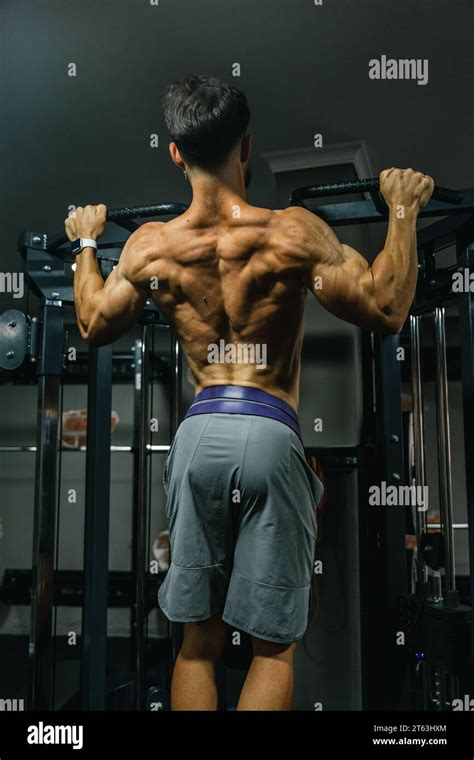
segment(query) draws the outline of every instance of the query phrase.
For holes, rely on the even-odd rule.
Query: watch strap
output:
[[[93,239],[84,238],[80,238],[71,242],[71,252],[75,255],[81,252],[84,248],[91,247],[97,251],[97,241]]]

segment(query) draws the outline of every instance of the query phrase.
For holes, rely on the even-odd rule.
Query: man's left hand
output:
[[[103,204],[97,205],[88,205],[84,208],[80,206],[65,219],[65,231],[70,241],[76,240],[80,238],[88,238],[96,240],[104,231],[106,220],[107,207]]]

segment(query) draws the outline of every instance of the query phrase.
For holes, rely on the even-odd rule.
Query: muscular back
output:
[[[383,333],[401,332],[416,289],[417,271],[416,220],[420,209],[426,204],[433,190],[433,179],[417,172],[392,168],[381,173],[382,192],[390,210],[385,246],[370,266],[365,258],[349,246],[340,243],[333,231],[317,216],[302,208],[273,211],[253,207],[221,180],[207,183],[186,213],[171,222],[145,224],[128,239],[117,266],[104,283],[92,248],[87,247],[78,255],[74,291],[77,322],[81,336],[92,346],[105,345],[124,333],[140,318],[146,300],[151,293],[157,305],[175,328],[196,382],[196,391],[214,384],[239,384],[263,389],[280,397],[297,408],[304,311],[307,288],[311,289],[325,308],[333,314],[362,328]],[[99,237],[106,223],[105,205],[81,207],[64,222],[69,239]]]
[[[291,236],[285,228],[285,213],[256,208],[240,202],[240,218],[235,218],[235,206],[226,213],[202,214],[191,211],[168,223],[146,225],[148,232],[144,245],[145,266],[141,276],[158,278],[158,289],[151,291],[156,304],[176,330],[183,350],[196,383],[196,392],[209,385],[234,384],[257,387],[273,393],[297,407],[304,311],[307,289],[304,257],[291,250]]]

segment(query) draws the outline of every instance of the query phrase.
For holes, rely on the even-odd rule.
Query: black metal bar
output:
[[[176,331],[173,328],[170,332],[170,339],[171,343],[170,347],[171,383],[170,406],[171,412],[171,442],[173,439],[179,426],[181,419],[181,389],[182,369],[181,354],[180,347]],[[171,661],[174,666],[181,645],[183,636],[183,624],[171,622]]]
[[[133,433],[132,442],[133,464],[133,493],[132,516],[132,537],[131,560],[132,573],[135,589],[137,585],[137,533],[140,484],[139,480],[140,472],[139,464],[140,419],[141,399],[143,391],[141,380],[141,339],[135,339],[133,349],[134,394],[133,409]],[[136,595],[130,611],[130,669],[134,670],[136,661],[136,626],[137,614]]]
[[[412,404],[414,439],[415,477],[416,485],[424,489],[426,482],[425,453],[424,416],[423,392],[421,358],[420,316],[410,315],[411,350],[412,392]],[[426,530],[426,511],[421,511],[416,505],[415,526],[417,546],[417,584],[423,584],[427,583],[427,569],[425,565],[421,548],[421,540]]]
[[[30,642],[29,647],[28,710],[53,710],[53,643],[52,628],[54,597],[54,558],[57,503],[57,487],[59,448],[59,433],[60,385],[63,363],[64,318],[62,309],[48,302],[43,305],[42,314],[40,361],[38,365],[38,402],[33,545]]]
[[[42,299],[64,302],[66,299],[73,303],[73,271],[65,259],[46,250],[46,235],[31,232],[23,234],[24,242],[20,242],[22,255],[25,261],[25,271],[29,285],[38,297]]]
[[[368,676],[371,659],[371,649],[370,644],[373,633],[372,619],[373,613],[370,586],[369,527],[369,507],[367,497],[368,490],[372,482],[373,466],[375,457],[373,445],[360,446],[358,455],[359,463],[357,474],[358,498],[358,549],[359,571],[360,621],[361,661],[361,710],[368,710],[370,693],[369,688],[370,680]]]
[[[374,190],[370,191],[371,198],[377,211],[383,214],[387,213],[388,209],[386,203],[384,199],[380,193]]]
[[[149,376],[150,326],[146,323],[143,327],[139,361],[140,381],[140,406],[138,462],[138,500],[136,514],[136,594],[135,671],[136,685],[135,702],[136,710],[143,710],[145,702],[145,628],[146,613],[145,596],[147,500],[148,488],[148,448],[150,428],[149,411],[149,397],[148,388]]]
[[[180,345],[176,332],[172,329],[171,333],[172,349],[171,369],[172,367],[172,389],[171,393],[172,413],[172,436],[174,437],[181,421],[182,409],[181,391],[182,377],[182,361]]]
[[[116,224],[130,232],[134,232],[138,229],[140,228],[141,224],[131,219],[129,220],[121,219],[123,220],[116,220]]]
[[[180,215],[189,207],[185,204],[175,203],[172,202],[159,204],[130,207],[126,207],[109,210],[106,217],[108,222],[115,222],[122,225],[124,221],[159,216],[173,216]],[[56,249],[67,242],[67,237],[64,231],[54,235],[48,236],[47,243],[48,250],[52,251]]]
[[[30,605],[31,595],[31,569],[5,568],[3,576],[0,580],[0,603],[8,605]],[[83,570],[61,570],[55,569],[55,603],[57,607],[70,606],[83,608]],[[129,571],[109,571],[109,608],[113,607],[125,610],[135,602],[136,586],[135,579]],[[147,573],[146,580],[146,592],[147,610],[156,609],[156,593],[157,579],[163,580],[164,572],[160,571],[156,573]]]
[[[474,294],[469,288],[465,288],[463,292],[459,294],[459,313],[460,321],[459,325],[461,354],[461,372],[463,407],[464,447],[466,482],[466,489],[468,533],[470,564],[470,581],[471,599],[474,600],[474,449],[474,436],[472,427],[474,419]],[[460,236],[457,241],[457,259],[460,269],[470,273],[474,272],[474,243]]]
[[[298,188],[290,195],[290,204],[293,205],[300,203],[307,199],[322,197],[347,195],[357,193],[380,191],[380,183],[379,178],[365,178],[367,179],[350,180],[336,183],[316,185]],[[432,195],[433,199],[442,201],[447,203],[458,204],[462,202],[463,196],[462,192],[438,186],[435,186]]]
[[[387,483],[394,485],[404,484],[404,469],[401,402],[401,359],[396,355],[400,347],[398,334],[394,336],[376,336],[380,349],[380,364],[378,368],[381,384],[378,389],[378,413],[381,419],[381,429],[383,444],[384,472]],[[399,594],[407,591],[405,544],[406,523],[404,509],[386,509],[381,511],[385,517],[385,525],[386,561],[388,586],[386,600],[388,604],[397,604]]]
[[[400,647],[396,645],[396,633],[399,622],[399,599],[407,590],[407,575],[405,541],[406,525],[405,507],[397,506],[369,507],[372,572],[373,616],[379,618],[380,627],[371,638],[371,687],[369,693],[369,709],[393,709],[399,705],[403,664]],[[379,470],[380,482],[385,481],[388,486],[404,485],[404,468],[401,401],[401,363],[399,353],[399,335],[386,336],[376,335],[374,339],[376,359],[376,401],[378,428]],[[380,672],[380,661],[384,661],[384,670]]]
[[[27,246],[22,249],[26,264],[25,270],[31,286],[40,298],[52,300],[64,305],[73,304],[74,300],[72,262],[67,260],[67,249],[58,249],[54,251],[49,251],[38,243],[38,247]],[[113,268],[114,263],[119,261],[123,246],[118,248],[117,243],[103,244],[99,246],[97,257],[102,276],[107,279]],[[160,324],[166,324],[153,299],[147,298],[143,310],[144,315],[153,314]],[[40,241],[44,240],[45,236],[32,233],[25,233],[25,238],[36,238]]]
[[[332,226],[381,222],[387,221],[389,213],[382,213],[377,210],[372,200],[362,200],[333,204],[325,204],[307,208],[319,216]],[[459,205],[455,205],[431,199],[425,207],[419,213],[418,218],[427,218],[439,216],[474,213],[474,190],[465,190],[462,201]]]
[[[446,353],[445,313],[444,307],[436,307],[434,314],[434,319],[436,370],[436,399],[438,450],[440,506],[443,528],[445,579],[445,597],[449,601],[449,593],[455,590],[455,566],[453,520],[451,460],[450,428]]]
[[[358,452],[357,486],[358,490],[358,555],[359,577],[360,621],[361,692],[361,709],[368,709],[370,692],[371,640],[373,627],[371,623],[373,611],[372,607],[370,561],[369,530],[370,508],[367,497],[370,485],[374,482],[374,463],[376,459],[374,448],[377,433],[375,407],[374,338],[373,333],[361,329],[362,373],[363,413],[362,418],[361,441]]]
[[[81,703],[84,710],[105,710],[106,680],[108,581],[110,491],[110,469],[112,373],[112,345],[97,348],[91,348],[88,389],[88,414],[87,437],[85,512],[84,557],[84,604],[82,624]]]
[[[363,405],[363,416],[361,434],[361,442],[363,445],[375,443],[377,431],[375,409],[375,378],[374,355],[374,334],[365,330],[361,330],[360,333],[362,357],[362,383]]]
[[[435,245],[435,250],[439,250],[441,242],[445,243],[448,238],[455,242],[455,236],[461,232],[463,227],[473,223],[473,219],[472,214],[467,213],[459,215],[446,217],[431,224],[417,231],[417,244],[419,247],[434,243]]]

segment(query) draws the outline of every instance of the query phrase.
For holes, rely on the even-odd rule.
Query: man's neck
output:
[[[202,172],[195,173],[190,179],[193,193],[192,208],[196,210],[205,209],[211,209],[216,210],[221,207],[226,207],[230,204],[237,203],[241,200],[246,201],[246,192],[243,172],[229,170],[223,170],[215,175]]]

